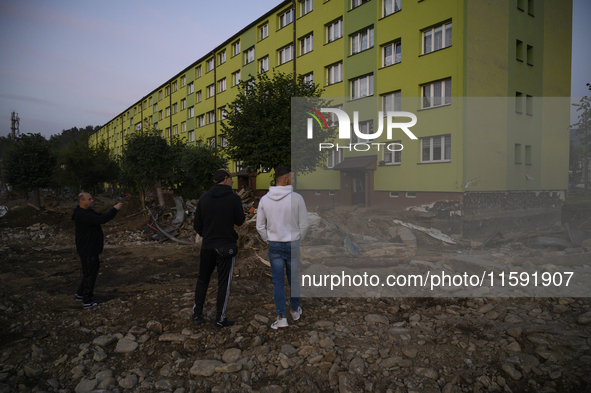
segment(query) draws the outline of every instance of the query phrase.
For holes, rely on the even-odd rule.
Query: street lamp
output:
[[[583,164],[584,194],[585,198],[588,194],[588,138],[588,129],[587,122],[588,112],[584,111],[582,115],[583,117],[582,125],[584,126],[585,135],[584,142],[585,149],[584,150]],[[581,104],[572,103],[571,105],[577,107],[581,107]]]

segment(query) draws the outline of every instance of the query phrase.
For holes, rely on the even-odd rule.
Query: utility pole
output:
[[[17,113],[13,111],[11,114],[11,132],[10,136],[14,141],[19,136],[20,136],[19,126],[20,120]]]

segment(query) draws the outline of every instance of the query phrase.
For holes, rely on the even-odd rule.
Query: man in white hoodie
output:
[[[277,313],[277,320],[271,325],[271,329],[285,329],[289,326],[286,317],[286,301],[284,287],[286,273],[290,289],[290,312],[294,321],[298,320],[302,313],[299,296],[300,292],[299,272],[300,256],[300,241],[304,238],[308,228],[308,216],[304,200],[301,195],[293,191],[291,169],[287,167],[278,167],[275,171],[276,187],[269,187],[269,192],[261,198],[257,211],[256,227],[263,240],[269,244],[269,258],[272,271],[273,294]]]

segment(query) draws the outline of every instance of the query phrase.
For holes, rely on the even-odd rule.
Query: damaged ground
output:
[[[208,325],[194,325],[190,320],[194,286],[198,275],[198,246],[180,244],[160,235],[151,216],[142,211],[139,201],[127,198],[116,219],[103,226],[107,239],[96,290],[101,306],[86,311],[72,298],[81,278],[78,257],[75,253],[71,212],[76,203],[72,200],[46,200],[45,209],[37,210],[21,201],[7,203],[9,211],[0,221],[0,392],[296,392],[582,392],[591,390],[591,299],[568,297],[457,297],[388,297],[376,292],[370,297],[307,297],[302,299],[303,317],[283,332],[268,328],[275,317],[269,268],[265,265],[266,246],[257,238],[253,220],[257,211],[245,195],[246,224],[240,230],[240,249],[227,314],[237,325],[217,331],[212,328],[217,280],[213,277],[206,305]],[[393,212],[351,208],[317,212],[310,216],[315,223],[302,247],[303,267],[325,266],[362,257],[378,250],[372,257],[420,272],[430,264],[457,272],[479,262],[514,271],[533,269],[550,272],[567,265],[581,274],[591,273],[591,246],[585,236],[590,227],[585,214],[563,217],[563,225],[541,233],[504,231],[485,238],[472,239],[465,234],[454,234],[447,224],[407,212]],[[173,197],[167,196],[167,208],[158,213],[157,225],[185,243],[195,241],[191,225],[191,203],[183,205],[184,219],[172,225],[177,216]],[[106,210],[116,202],[107,198],[97,198],[95,211]],[[347,252],[343,244],[344,234],[350,239]],[[358,257],[350,255],[358,246]]]

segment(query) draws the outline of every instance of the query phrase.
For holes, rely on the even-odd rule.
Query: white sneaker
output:
[[[279,319],[278,317],[277,319],[271,326],[272,329],[287,329],[289,325],[288,326],[287,318]]]
[[[294,321],[295,321],[299,320],[302,313],[303,312],[301,307],[298,307],[298,310],[295,312],[294,312],[290,310],[290,313]]]

